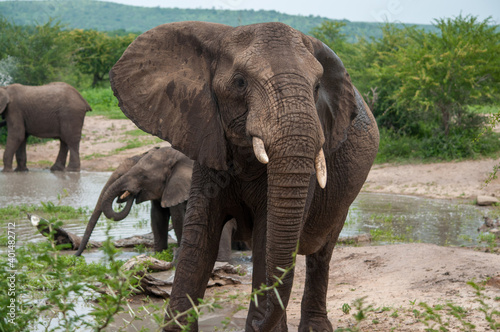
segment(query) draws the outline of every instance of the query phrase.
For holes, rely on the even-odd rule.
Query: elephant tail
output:
[[[92,109],[91,107],[86,100],[82,97],[83,101],[84,101],[86,106],[85,107],[85,112],[89,112],[93,110]]]

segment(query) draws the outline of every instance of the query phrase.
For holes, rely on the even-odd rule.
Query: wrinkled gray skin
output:
[[[145,201],[151,201],[151,225],[154,237],[154,251],[162,251],[168,247],[168,224],[171,217],[177,239],[182,239],[182,226],[191,183],[193,161],[180,152],[170,147],[152,149],[141,155],[134,156],[125,160],[112,174],[103,188],[90,219],[76,255],[80,256],[86,246],[102,212],[108,218],[118,221],[124,219],[129,213],[134,201],[139,204]],[[116,197],[118,203],[125,203],[125,207],[118,213],[111,207]],[[126,192],[131,193],[125,198],[119,198]]]
[[[82,129],[86,112],[92,109],[76,89],[66,83],[55,82],[46,85],[38,86],[26,86],[19,84],[14,84],[4,87],[0,87],[0,113],[5,119],[8,130],[6,147],[3,156],[4,172],[14,171],[12,167],[14,154],[16,155],[17,167],[15,171],[28,171],[26,164],[27,160],[26,153],[26,140],[31,135],[42,138],[55,138],[60,140],[60,150],[51,171],[80,171],[80,165],[79,148]],[[68,166],[66,167],[68,150],[70,154]]]
[[[272,285],[282,273],[279,269],[293,266],[293,251],[306,256],[307,273],[302,302],[300,331],[333,331],[326,309],[329,265],[334,247],[344,223],[350,206],[362,187],[378,150],[379,134],[373,115],[352,83],[341,61],[333,51],[319,41],[280,23],[268,23],[236,27],[200,22],[180,22],[159,26],[139,36],[128,48],[110,72],[111,84],[123,112],[141,128],[168,141],[195,161],[191,188],[179,257],[169,310],[183,312],[191,307],[190,299],[202,298],[216,258],[214,254],[225,222],[234,217],[242,240],[251,240],[253,253],[253,289],[263,284]],[[287,331],[286,314],[273,290],[259,297],[258,306],[251,302],[246,324],[246,331]],[[287,307],[293,282],[293,269],[277,289],[283,305]],[[175,323],[170,322],[165,331],[179,330]],[[268,159],[260,152],[259,139],[263,142]],[[321,161],[321,148],[326,158],[325,165]],[[324,189],[318,184],[327,181]],[[190,329],[198,330],[195,322]],[[327,180],[321,175],[326,170]]]

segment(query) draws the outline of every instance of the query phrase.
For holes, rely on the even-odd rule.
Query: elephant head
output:
[[[118,221],[124,219],[129,213],[134,200],[138,204],[150,200],[159,200],[162,208],[177,206],[188,199],[191,182],[192,167],[193,161],[171,147],[149,149],[146,153],[129,158],[122,163],[113,173],[103,188],[95,208],[88,224],[79,249],[76,254],[77,256],[82,253],[99,218],[102,213],[108,218]],[[117,212],[112,208],[115,200],[119,203],[127,203],[121,211]]]
[[[161,25],[139,36],[128,48],[110,72],[111,84],[123,112],[140,128],[167,141],[204,167],[216,170],[226,170],[244,158],[246,162],[245,172],[251,169],[267,176],[267,196],[266,267],[267,283],[272,284],[281,273],[279,268],[286,268],[293,263],[292,253],[296,249],[305,213],[312,175],[316,173],[320,189],[327,185],[325,155],[330,156],[346,138],[347,129],[358,112],[353,85],[341,61],[333,51],[319,41],[280,23],[268,23],[236,27],[200,22],[182,22]],[[263,320],[254,322],[254,329],[270,330],[283,315],[276,297],[270,292],[267,311]],[[288,275],[278,289],[281,299],[286,307],[293,279],[293,273]],[[251,161],[240,155],[240,151],[253,147],[256,158]]]

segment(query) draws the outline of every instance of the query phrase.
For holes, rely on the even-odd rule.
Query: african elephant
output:
[[[179,243],[182,238],[182,229],[191,182],[193,161],[180,152],[170,147],[154,148],[142,154],[131,157],[122,162],[112,174],[103,188],[90,219],[79,247],[75,255],[80,256],[85,249],[98,220],[102,213],[107,217],[117,221],[124,219],[129,213],[135,197],[135,202],[139,204],[147,200],[151,200],[151,223],[154,239],[154,251],[162,251],[168,247],[168,223],[171,216],[174,232]],[[231,245],[233,234],[237,233],[236,226],[228,223],[225,229],[224,236],[220,243],[217,261],[229,261],[231,254]],[[112,207],[113,201],[116,197],[119,203],[126,202],[125,208],[118,213]]]
[[[302,299],[300,331],[333,331],[326,309],[329,264],[334,246],[345,221],[349,207],[361,189],[378,150],[379,134],[373,115],[350,79],[342,62],[334,52],[321,42],[281,23],[266,23],[237,27],[201,22],[179,22],[159,26],[140,35],[126,50],[110,72],[110,81],[122,111],[142,129],[167,141],[195,161],[177,268],[168,312],[183,312],[191,307],[190,299],[202,298],[215,260],[216,247],[225,222],[234,217],[245,240],[251,239],[253,254],[252,288],[259,288],[261,284],[273,285],[284,269],[291,268],[275,291],[271,290],[258,297],[258,304],[251,302],[246,322],[246,331],[287,331],[286,309],[293,282],[294,251],[306,256],[306,282]],[[167,314],[166,332],[180,329]],[[192,323],[191,330],[197,330],[197,323]]]
[[[7,129],[7,140],[3,158],[4,172],[12,171],[13,158],[16,154],[17,166],[16,171],[28,171],[26,164],[26,138],[31,135],[42,138],[58,138],[60,142],[60,149],[56,161],[50,171],[80,171],[80,165],[79,148],[82,129],[86,112],[91,110],[90,106],[74,87],[62,82],[55,82],[40,86],[27,86],[19,84],[14,84],[4,87],[0,87],[0,113],[6,119]],[[68,167],[65,167],[69,149],[70,155]]]
[[[151,223],[154,239],[154,251],[162,251],[168,247],[168,224],[171,217],[177,239],[182,239],[182,225],[184,218],[187,201],[191,184],[193,161],[180,152],[170,147],[161,148],[154,148],[142,154],[131,157],[122,162],[112,174],[104,186],[95,207],[88,224],[76,255],[80,255],[86,247],[92,232],[96,225],[98,220],[102,213],[107,217],[116,221],[124,219],[129,213],[134,200],[138,204],[151,200]],[[114,199],[118,198],[117,202],[121,203],[125,202],[125,206],[120,212],[116,212],[112,206]]]

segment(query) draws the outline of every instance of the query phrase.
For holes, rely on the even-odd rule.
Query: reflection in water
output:
[[[379,234],[389,234],[392,241],[401,242],[419,241],[441,245],[470,245],[477,242],[478,235],[477,228],[483,223],[482,216],[488,214],[489,209],[474,206],[453,201],[428,199],[409,196],[366,193],[361,193],[352,206],[342,235],[347,236],[371,232],[379,232]],[[107,172],[89,172],[73,173],[41,171],[31,171],[26,173],[0,173],[0,208],[8,205],[37,204],[50,201],[56,204],[87,208],[92,211],[102,188],[111,174]],[[119,222],[109,222],[113,225],[110,233],[115,239],[150,232],[149,219],[149,201],[139,205],[135,205],[129,217]],[[25,219],[20,219],[15,227],[19,237],[26,240],[42,238]],[[81,236],[86,226],[86,220],[65,221],[64,228]],[[91,238],[100,242],[105,239],[106,222],[102,221],[106,218],[102,217]]]
[[[477,243],[478,235],[477,229],[483,222],[482,217],[490,212],[489,208],[478,207],[466,202],[422,198],[410,196],[367,193],[361,193],[351,207],[348,219],[341,235],[352,235],[364,233],[380,234],[384,237],[388,238],[388,242],[422,242],[443,245],[469,245]]]
[[[83,207],[89,209],[89,215],[94,208],[103,187],[111,174],[110,172],[83,172],[79,173],[67,172],[30,171],[21,173],[0,173],[0,207],[5,207],[9,205],[39,205],[43,202],[51,202],[57,205],[66,205],[76,208]],[[117,239],[139,234],[150,232],[149,221],[149,202],[145,202],[139,205],[134,205],[128,218],[118,222],[109,221],[112,226],[109,234]],[[16,223],[16,232],[19,239],[24,240],[41,239],[42,237],[29,222],[27,218],[21,217]],[[78,235],[83,235],[88,220],[65,220],[63,228]],[[92,235],[91,240],[102,241],[106,239],[105,233],[107,226],[106,218],[102,216]]]
[[[94,206],[102,188],[109,177],[111,173],[105,172],[83,172],[79,173],[67,172],[32,171],[19,173],[15,172],[11,173],[0,173],[0,208],[7,205],[38,204],[49,201],[75,207]]]

